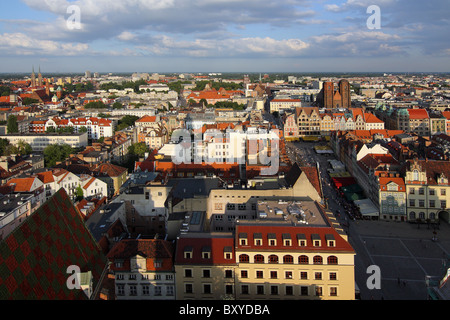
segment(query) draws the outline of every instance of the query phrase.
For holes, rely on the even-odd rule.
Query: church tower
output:
[[[34,65],[33,68],[31,76],[31,87],[36,87],[36,77],[34,69]]]
[[[39,66],[38,81],[38,86],[42,87],[43,86],[43,82],[42,75],[40,70],[40,66]]]

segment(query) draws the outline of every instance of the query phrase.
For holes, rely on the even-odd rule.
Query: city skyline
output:
[[[381,72],[450,72],[450,48],[447,35],[449,9],[446,1],[421,2],[400,0],[360,1],[344,0],[314,2],[309,0],[266,2],[258,1],[179,1],[175,0],[159,1],[148,0],[112,2],[104,1],[51,1],[24,0],[5,3],[0,16],[0,72],[30,72],[32,66],[41,66],[43,72],[59,73],[92,71],[103,72],[140,72],[149,70],[156,72]],[[367,10],[373,4],[380,8],[380,29],[369,29],[367,23],[371,15]],[[79,9],[80,28],[69,28],[74,12],[67,9],[71,6]]]

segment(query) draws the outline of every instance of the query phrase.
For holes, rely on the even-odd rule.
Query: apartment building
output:
[[[243,218],[236,221],[236,229],[232,232],[186,232],[181,234],[177,244],[177,250],[175,263],[177,290],[177,299],[194,299],[198,300],[230,298],[240,300],[253,299],[263,300],[308,299],[353,300],[355,296],[354,275],[354,251],[348,242],[346,236],[330,213],[326,213],[316,201],[259,201],[256,206],[253,218]]]
[[[407,205],[406,188],[405,183],[403,177],[396,176],[392,177],[387,176],[381,176],[378,178],[379,188],[379,218],[382,220],[405,221],[407,217],[406,214]]]
[[[57,144],[67,144],[76,149],[79,148],[85,148],[88,144],[88,136],[87,131],[83,133],[63,134],[52,133],[28,134],[11,134],[0,136],[1,137],[9,140],[10,144],[17,145],[21,141],[29,144],[34,152],[42,152],[48,145]]]
[[[115,278],[115,291],[117,300],[173,300],[176,298],[175,291],[175,272],[173,264],[174,243],[159,239],[123,239],[110,250],[107,257],[111,264],[110,269],[113,273]]]
[[[419,221],[424,222],[426,221],[437,222],[440,218],[450,224],[450,219],[449,215],[450,187],[449,182],[450,162],[446,161],[418,160],[415,159],[406,161],[405,178],[407,205],[407,217],[408,221]]]

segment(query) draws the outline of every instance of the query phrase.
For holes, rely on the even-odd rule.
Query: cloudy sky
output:
[[[450,0],[276,0],[104,0],[1,0],[0,23],[0,72],[29,72],[33,65],[45,72],[147,72],[363,72],[369,71],[392,72],[450,72]],[[374,12],[366,9],[373,4],[380,8],[380,29],[368,29],[367,21]]]

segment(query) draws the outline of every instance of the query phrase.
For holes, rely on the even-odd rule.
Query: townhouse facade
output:
[[[407,213],[408,221],[416,221],[425,222],[427,221],[436,222],[442,219],[448,223],[450,222],[449,215],[450,210],[449,205],[450,198],[449,197],[450,188],[448,174],[450,171],[450,163],[446,161],[437,161],[421,160],[413,159],[406,162],[405,179],[407,202]]]
[[[112,248],[107,255],[107,257],[111,264],[110,269],[115,277],[115,292],[117,300],[175,300],[175,272],[173,264],[174,247],[173,243],[159,239],[123,239]]]

